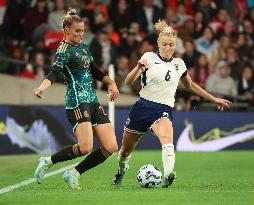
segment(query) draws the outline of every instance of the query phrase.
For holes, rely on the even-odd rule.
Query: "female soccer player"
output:
[[[71,188],[80,189],[79,184],[79,178],[81,174],[105,161],[111,155],[118,150],[115,133],[109,120],[103,109],[99,104],[93,84],[93,77],[108,85],[108,90],[110,94],[110,100],[115,100],[120,94],[114,81],[97,69],[87,45],[81,42],[84,34],[84,21],[77,15],[75,10],[70,9],[64,17],[63,22],[64,38],[57,50],[56,54],[56,58],[52,66],[52,69],[40,86],[33,91],[38,98],[42,97],[42,92],[51,86],[60,73],[65,79],[67,88],[65,100],[66,106],[66,112],[68,119],[72,126],[77,140],[77,144],[67,146],[50,157],[44,157],[40,158],[38,167],[35,172],[35,177],[38,183],[41,183],[46,170],[56,163],[76,158],[89,153],[91,153],[74,168],[65,172],[63,176],[64,180],[68,183]],[[93,133],[94,131],[101,145],[97,150],[92,151],[93,143]]]
[[[162,159],[164,171],[164,177],[162,187],[166,188],[170,186],[176,177],[176,173],[173,170],[175,161],[175,157],[173,141],[172,113],[172,109],[174,105],[175,97],[175,93],[179,83],[193,93],[209,100],[217,104],[219,109],[222,111],[224,107],[228,107],[232,103],[227,100],[214,97],[192,81],[187,72],[186,66],[182,59],[172,57],[176,46],[177,33],[163,21],[159,21],[154,25],[159,34],[157,41],[158,47],[158,53],[149,52],[145,53],[138,62],[137,66],[128,74],[125,80],[126,84],[130,85],[141,75],[142,88],[140,92],[140,98],[132,107],[125,124],[123,137],[118,159],[119,167],[113,181],[113,185],[120,185],[124,175],[128,171],[129,167],[128,163],[132,152],[142,135],[146,134],[148,127],[157,136],[162,146]]]

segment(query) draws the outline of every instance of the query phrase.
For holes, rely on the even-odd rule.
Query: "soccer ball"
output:
[[[160,169],[155,166],[151,164],[147,164],[147,165],[142,166],[139,170],[137,174],[137,181],[140,185],[141,187],[146,188],[157,188],[161,184],[162,178],[162,174],[160,170]]]

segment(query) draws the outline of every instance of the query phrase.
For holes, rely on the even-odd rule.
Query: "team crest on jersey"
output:
[[[85,112],[83,113],[85,118],[88,118],[89,117],[89,113],[87,111],[83,111]]]
[[[130,121],[130,118],[127,118],[126,123],[126,125],[129,125]]]
[[[178,64],[174,64],[176,72],[177,71],[178,73],[179,69],[179,65]]]
[[[102,115],[106,115],[106,114],[102,106],[99,106],[99,110],[104,114]]]
[[[169,117],[169,114],[167,112],[163,112],[163,117]]]

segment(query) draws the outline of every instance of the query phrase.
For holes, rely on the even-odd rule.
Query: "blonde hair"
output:
[[[78,16],[76,11],[75,9],[69,8],[67,12],[64,16],[62,23],[63,29],[67,28],[65,27],[69,27],[75,22],[79,23],[84,21]]]
[[[160,20],[155,24],[155,28],[159,35],[158,38],[159,38],[163,35],[171,36],[177,38],[177,32],[163,20]]]

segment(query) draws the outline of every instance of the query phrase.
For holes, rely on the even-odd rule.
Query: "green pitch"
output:
[[[160,151],[137,151],[133,153],[130,163],[130,170],[124,179],[122,187],[116,188],[111,186],[111,181],[117,167],[117,154],[113,156],[102,165],[88,172],[81,176],[81,190],[70,190],[62,179],[62,173],[46,178],[44,182],[40,185],[33,183],[0,195],[0,204],[3,205],[56,205],[85,205],[90,204],[95,205],[99,204],[108,205],[136,204],[153,205],[165,204],[170,205],[216,205],[220,204],[235,205],[241,205],[254,204],[254,152],[228,152],[206,153],[177,153],[175,169],[177,173],[177,178],[173,186],[169,189],[146,189],[139,187],[136,181],[136,174],[140,166],[149,163],[156,165],[162,170],[161,155]],[[37,165],[38,155],[17,155],[15,156],[0,156],[0,190],[6,187],[33,177],[33,173]],[[75,160],[69,162],[60,164],[49,170],[49,172],[79,161]]]

